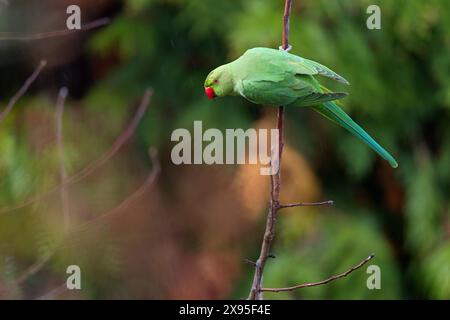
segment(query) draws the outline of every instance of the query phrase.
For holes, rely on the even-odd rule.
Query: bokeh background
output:
[[[279,47],[281,40],[283,1],[241,0],[130,0],[124,1],[0,0],[0,32],[36,33],[64,29],[68,4],[80,5],[83,23],[110,16],[109,26],[63,37],[34,41],[0,40],[0,105],[2,110],[42,58],[48,60],[47,68],[0,125],[0,298],[5,299],[191,299],[246,298],[254,269],[243,259],[256,259],[259,252],[268,201],[269,178],[259,175],[257,166],[172,165],[170,133],[177,128],[192,129],[194,120],[202,120],[204,128],[272,128],[275,124],[275,108],[254,106],[237,97],[208,102],[202,88],[205,76],[215,67],[239,56],[247,49],[256,46]],[[396,157],[400,166],[395,171],[353,136],[307,109],[287,109],[286,149],[284,153],[282,199],[286,202],[334,199],[334,207],[286,209],[279,215],[273,259],[267,265],[264,281],[266,286],[279,287],[320,280],[345,270],[373,252],[381,273],[381,290],[367,290],[365,268],[333,284],[282,294],[265,294],[268,299],[449,299],[450,295],[450,1],[441,0],[293,0],[290,41],[294,53],[321,62],[346,77],[351,82],[344,108]],[[71,177],[107,152],[132,118],[145,89],[153,88],[152,103],[132,137],[114,156],[78,182],[65,189],[68,201],[65,211],[61,203],[60,167]],[[70,92],[63,118],[64,158],[60,160],[55,127],[55,105],[58,91],[64,85]],[[76,264],[82,269],[82,291],[66,291],[67,266]],[[373,3],[381,7],[382,30],[368,30],[366,8]],[[146,155],[149,147],[157,148],[161,169],[157,180],[146,185],[145,178],[157,168]],[[329,88],[342,90],[341,85],[321,79]],[[71,216],[68,228],[64,228],[64,211]]]

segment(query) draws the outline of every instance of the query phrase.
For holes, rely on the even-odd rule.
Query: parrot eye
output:
[[[216,80],[215,78],[214,83],[217,84],[218,82],[217,78]]]

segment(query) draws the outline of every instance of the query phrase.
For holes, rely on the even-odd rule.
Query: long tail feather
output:
[[[365,142],[369,146],[390,164],[393,168],[397,168],[398,164],[396,160],[382,147],[366,132],[356,123],[334,102],[327,102],[321,105],[313,107],[316,111],[320,113],[329,119],[337,123],[342,126]]]

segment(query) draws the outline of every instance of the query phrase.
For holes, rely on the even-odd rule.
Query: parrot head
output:
[[[233,83],[231,74],[229,70],[228,65],[224,65],[217,68],[210,72],[205,81],[204,86],[206,95],[209,99],[213,99],[217,97],[221,97],[232,94],[233,90]]]

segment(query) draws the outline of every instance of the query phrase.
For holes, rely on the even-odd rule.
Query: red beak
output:
[[[206,95],[210,100],[215,98],[216,96],[216,95],[213,88],[211,87],[205,87],[205,91]]]

